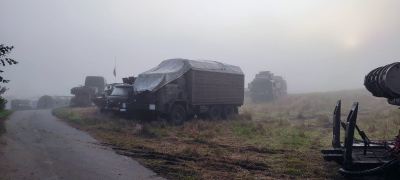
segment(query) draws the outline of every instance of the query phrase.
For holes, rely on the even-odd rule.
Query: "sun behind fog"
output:
[[[358,45],[359,47],[360,40],[359,42],[359,38],[353,37],[348,37],[344,39],[343,42],[344,47],[348,49],[353,49],[357,47]]]

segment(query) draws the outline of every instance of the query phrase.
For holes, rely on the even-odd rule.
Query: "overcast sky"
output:
[[[266,1],[200,0],[202,1],[175,0],[143,1],[55,0],[44,1],[40,0],[0,0],[0,44],[16,46],[10,56],[21,63],[17,65],[1,67],[3,77],[12,80],[6,86],[11,89],[5,95],[16,95],[23,97],[42,95],[70,95],[70,89],[75,86],[83,85],[85,77],[89,75],[104,76],[109,83],[114,82],[113,70],[115,56],[117,60],[117,82],[121,82],[121,78],[138,74],[158,65],[161,61],[172,58],[202,59],[213,60],[239,66],[245,74],[246,86],[258,72],[268,70],[287,79],[289,93],[296,93],[363,88],[363,76],[373,69],[400,60],[400,1],[306,1]]]

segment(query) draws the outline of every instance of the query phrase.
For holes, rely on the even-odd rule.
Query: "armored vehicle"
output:
[[[11,109],[14,110],[27,110],[32,109],[30,102],[31,103],[29,100],[25,100],[15,99],[16,100],[11,100]]]
[[[209,118],[213,120],[224,118],[228,118],[234,114],[238,114],[238,107],[243,106],[244,96],[244,75],[240,67],[226,64],[214,61],[199,61],[183,59],[171,59],[164,61],[156,67],[143,73],[139,74],[133,85],[133,93],[128,92],[128,96],[132,96],[134,100],[126,105],[128,109],[131,108],[138,110],[152,113],[171,120],[175,125],[183,124],[186,119],[193,119],[195,115],[202,118]]]
[[[85,85],[83,86],[75,87],[71,89],[71,94],[75,95],[76,96],[71,99],[71,104],[69,104],[73,107],[81,107],[92,106],[92,100],[91,100],[93,96],[100,96],[104,89],[107,82],[105,78],[100,76],[87,76],[85,80]]]
[[[250,88],[250,97],[252,100],[252,102],[270,101],[274,101],[278,98],[287,94],[287,86],[286,82],[282,76],[274,76],[274,74],[269,71],[262,71],[258,74],[256,74],[255,78],[252,82],[248,84],[249,90]]]

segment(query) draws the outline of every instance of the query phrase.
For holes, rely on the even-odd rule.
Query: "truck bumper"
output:
[[[158,111],[159,111],[159,106],[158,106],[154,104],[133,104],[131,105],[133,109],[143,110]]]

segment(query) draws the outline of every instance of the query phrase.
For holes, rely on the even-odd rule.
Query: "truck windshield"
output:
[[[128,96],[128,94],[129,90],[133,89],[129,87],[115,87],[111,95],[112,96]]]

